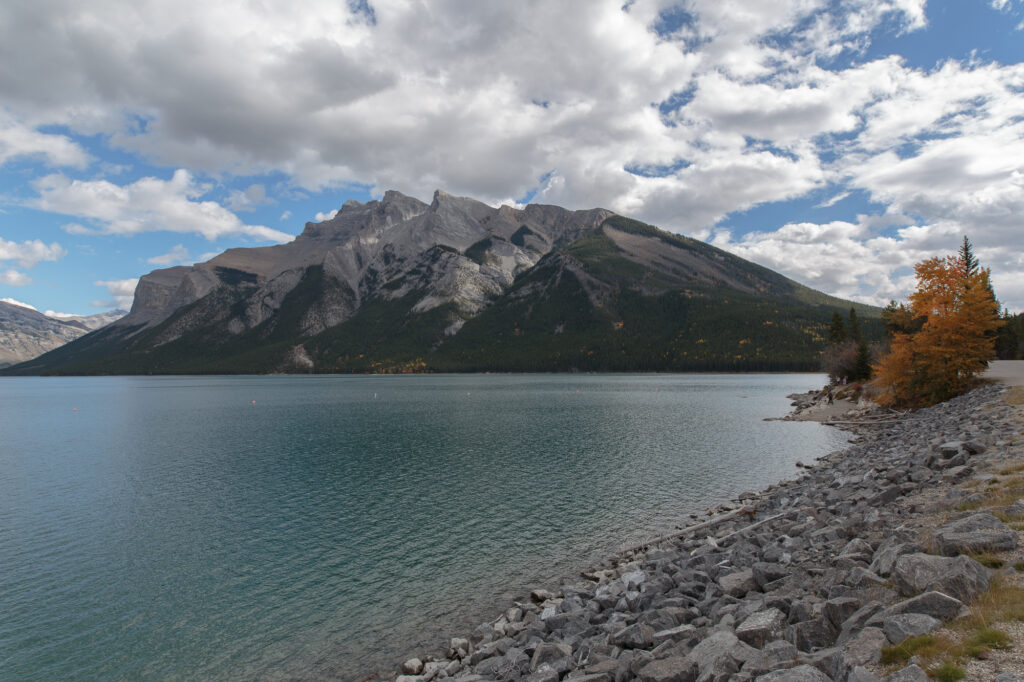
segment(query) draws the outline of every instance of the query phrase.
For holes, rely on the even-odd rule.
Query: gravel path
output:
[[[1011,386],[1024,386],[1024,360],[1002,360],[990,362],[989,370],[982,375],[985,378],[999,381]]]

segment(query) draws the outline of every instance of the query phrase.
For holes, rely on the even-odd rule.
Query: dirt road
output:
[[[982,376],[985,378],[1000,381],[1011,386],[1024,386],[1024,360],[1003,360],[991,362],[989,368]]]

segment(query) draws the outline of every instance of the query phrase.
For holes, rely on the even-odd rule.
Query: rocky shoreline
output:
[[[511,680],[613,682],[637,679],[645,682],[826,680],[857,682],[927,680],[927,662],[913,658],[899,666],[881,666],[882,650],[924,633],[941,632],[971,612],[971,604],[993,586],[1022,581],[1013,566],[995,570],[984,565],[1012,564],[1020,539],[1012,521],[1024,518],[1024,501],[1000,505],[998,491],[1012,487],[1015,472],[1024,471],[1024,391],[990,384],[944,404],[871,424],[847,425],[857,436],[850,447],[802,468],[800,476],[708,511],[708,518],[677,533],[627,551],[582,574],[583,581],[553,591],[537,590],[465,637],[452,638],[448,651],[408,660],[390,677],[402,682]],[[970,664],[970,679],[1024,680],[1024,663],[1013,652]]]

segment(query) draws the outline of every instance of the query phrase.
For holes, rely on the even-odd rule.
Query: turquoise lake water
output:
[[[531,587],[556,585],[603,556],[686,522],[688,513],[796,475],[794,464],[845,447],[846,434],[817,424],[762,420],[788,412],[787,394],[823,386],[823,375],[476,375],[463,376],[0,378],[0,678],[13,680],[260,679],[360,679],[466,632]]]

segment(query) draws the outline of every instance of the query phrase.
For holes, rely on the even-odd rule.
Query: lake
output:
[[[821,387],[825,376],[805,375],[513,375],[0,378],[0,678],[21,680],[248,679],[359,679],[464,634],[534,586],[554,587],[613,552],[687,523],[688,513],[797,475],[794,465],[846,446],[845,433],[813,423],[762,421],[788,412],[787,394]]]

